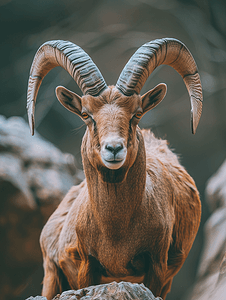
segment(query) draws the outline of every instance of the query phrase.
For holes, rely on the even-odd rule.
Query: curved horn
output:
[[[171,38],[165,38],[148,42],[139,48],[130,59],[122,71],[117,82],[116,87],[125,95],[129,96],[135,93],[139,94],[146,81],[155,68],[163,64],[171,66],[182,76],[190,96],[191,108],[191,119],[192,133],[194,134],[196,131],[202,111],[202,88],[200,79],[195,61],[190,52],[184,44],[178,40]]]
[[[45,42],[40,48],[39,48],[34,57],[30,72],[27,95],[27,107],[29,123],[32,135],[34,134],[34,117],[35,103],[39,88],[43,79],[49,71],[55,67],[60,66],[64,68],[72,77],[76,82],[83,93],[84,94],[88,94],[94,96],[98,96],[107,86],[99,70],[86,52],[78,46],[68,41],[56,40]]]

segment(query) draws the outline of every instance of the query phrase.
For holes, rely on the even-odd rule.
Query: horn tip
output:
[[[32,113],[30,116],[29,114],[29,118],[28,116],[30,130],[32,137],[34,134],[34,116]]]
[[[199,123],[202,112],[202,100],[199,100],[191,96],[191,107],[192,105],[191,112],[191,126],[192,134],[195,134]],[[202,99],[202,97],[198,98],[201,99]]]
[[[196,132],[197,127],[194,126],[193,113],[191,110],[191,129],[193,136]]]
[[[35,123],[34,118],[34,109],[35,103],[33,99],[28,105],[27,108],[28,119],[30,130],[32,137],[34,134]]]

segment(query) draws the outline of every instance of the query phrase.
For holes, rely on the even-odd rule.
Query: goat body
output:
[[[93,137],[88,129],[83,139],[82,146],[83,163],[86,179],[78,186],[73,186],[43,229],[41,236],[41,247],[43,252],[45,273],[43,285],[43,295],[50,299],[56,294],[67,288],[77,289],[96,284],[118,281],[143,282],[157,296],[165,297],[170,289],[173,277],[179,270],[187,257],[199,227],[201,208],[197,189],[193,180],[179,163],[177,157],[169,149],[165,141],[155,138],[151,132],[136,127],[135,135],[138,149],[134,162],[128,170],[123,168],[112,170],[102,167],[93,167],[94,164],[98,165],[98,158],[94,156],[92,165],[89,158],[93,153]],[[102,115],[102,119],[95,118],[97,123],[97,128],[101,126],[98,122],[105,122],[106,131],[112,131],[113,123],[106,125],[109,121]],[[119,125],[119,119],[114,123]],[[113,94],[111,88],[109,93]],[[65,286],[65,282],[70,284]]]
[[[36,53],[32,65],[29,79],[27,105],[29,122],[32,134],[34,134],[34,113],[36,97],[42,80],[51,69],[57,66],[65,68],[78,84],[84,95],[81,97],[63,87],[57,87],[56,94],[59,101],[68,109],[83,119],[87,127],[82,143],[82,156],[85,175],[85,180],[78,186],[72,188],[48,221],[42,232],[40,241],[44,260],[44,277],[42,294],[50,300],[58,293],[68,288],[77,289],[94,284],[107,283],[113,281],[127,281],[143,283],[157,296],[165,298],[170,289],[173,278],[183,264],[193,244],[200,222],[201,208],[198,192],[193,180],[179,163],[177,157],[169,149],[165,141],[157,140],[150,131],[141,131],[138,124],[143,115],[161,102],[166,93],[166,84],[160,84],[141,96],[140,91],[148,77],[155,68],[162,64],[170,65],[182,76],[190,96],[192,111],[192,132],[195,133],[202,112],[202,88],[196,64],[191,54],[184,44],[177,40],[168,38],[146,43],[138,49],[125,66],[115,86],[107,86],[100,72],[89,56],[79,46],[67,41],[50,41],[43,44]]]

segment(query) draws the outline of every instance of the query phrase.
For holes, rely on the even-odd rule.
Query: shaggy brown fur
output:
[[[45,272],[42,295],[50,300],[57,294],[68,288],[74,289],[83,288],[90,285],[118,281],[142,282],[151,289],[155,296],[160,296],[164,299],[169,291],[174,276],[181,268],[191,248],[199,226],[201,211],[201,207],[198,192],[193,180],[179,163],[176,155],[169,150],[166,141],[157,139],[150,131],[139,129],[138,124],[139,120],[136,116],[137,111],[144,113],[152,108],[164,98],[164,89],[161,85],[143,96],[135,95],[129,97],[123,96],[115,87],[110,87],[98,97],[86,96],[81,97],[60,87],[57,92],[58,99],[69,109],[81,116],[85,112],[89,117],[84,120],[88,126],[82,142],[82,155],[85,174],[86,178],[80,185],[72,187],[57,209],[49,219],[42,232],[40,241],[44,259],[44,266]],[[122,166],[116,169],[107,168],[102,161],[101,150],[108,137],[116,136],[123,144],[123,151],[127,151],[125,160]]]

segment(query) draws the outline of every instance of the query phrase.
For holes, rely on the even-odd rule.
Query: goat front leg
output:
[[[169,280],[164,286],[161,292],[161,295],[162,299],[165,299],[167,294],[170,292],[173,279],[173,278]]]
[[[165,282],[163,288],[161,292],[161,296],[164,300],[166,296],[169,292],[170,292],[173,279],[173,278],[177,273],[185,262],[186,256],[183,250],[181,249],[177,249],[172,247],[170,247],[168,254],[168,269],[166,273]]]
[[[99,284],[102,272],[103,272],[103,268],[100,264],[96,258],[90,255],[87,255],[80,251],[80,254],[78,253],[77,248],[70,248],[65,251],[61,258],[59,263],[62,270],[67,279],[69,284],[72,289],[79,289],[87,287],[95,284]]]
[[[51,261],[47,256],[44,260],[44,275],[42,292],[42,296],[46,297],[49,300],[53,299],[56,295],[57,294],[62,292],[61,281],[60,276],[59,269],[53,261]]]
[[[68,283],[72,289],[76,289],[75,290],[79,288],[78,279],[78,274],[81,263],[81,260],[77,251],[75,248],[69,248],[62,254],[59,260],[60,267],[62,270],[67,279]]]

